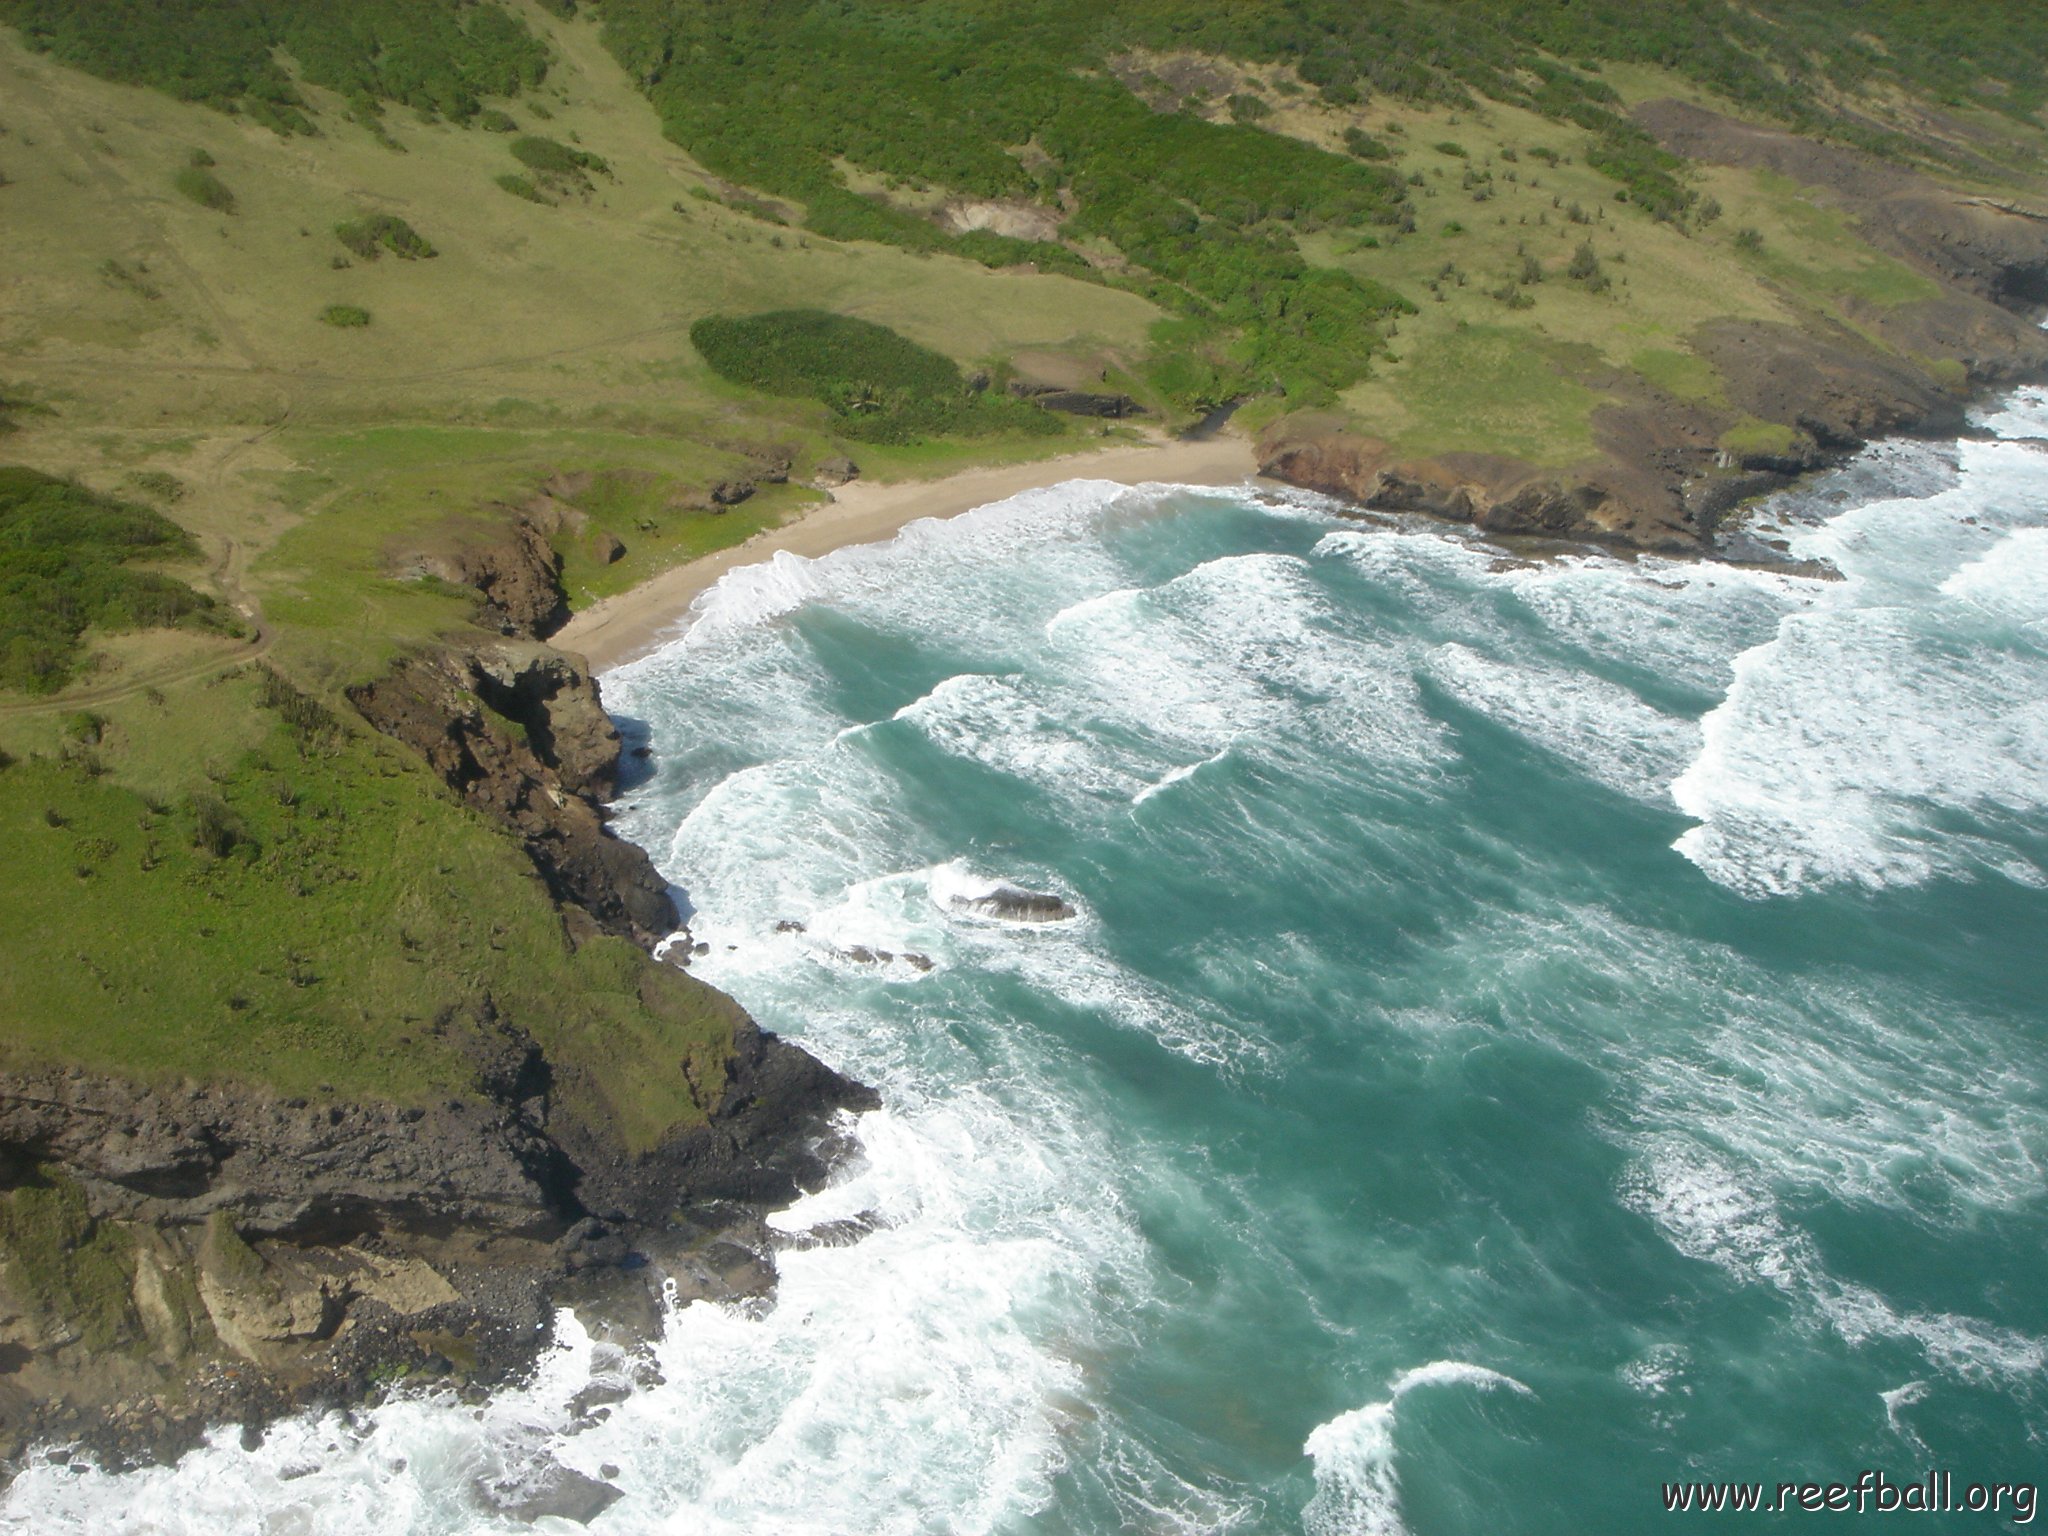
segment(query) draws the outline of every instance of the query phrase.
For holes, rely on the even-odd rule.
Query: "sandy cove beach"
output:
[[[841,547],[884,540],[911,522],[928,517],[948,517],[1034,489],[1076,479],[1211,485],[1235,484],[1252,479],[1258,470],[1252,443],[1245,437],[1225,435],[1197,442],[1163,438],[1026,463],[975,468],[937,479],[886,483],[858,481],[836,489],[833,500],[739,544],[665,570],[628,591],[599,601],[576,614],[550,641],[558,647],[583,654],[595,670],[604,671],[651,652],[679,632],[692,603],[730,570],[772,558],[781,551],[815,559]]]

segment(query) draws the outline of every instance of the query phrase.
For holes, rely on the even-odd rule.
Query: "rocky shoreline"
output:
[[[1561,471],[1479,452],[1410,457],[1329,417],[1304,412],[1275,422],[1258,444],[1261,474],[1377,510],[1425,513],[1500,534],[1572,539],[1668,553],[1707,553],[1722,520],[1741,505],[1840,460],[1880,436],[1954,437],[1965,432],[1967,405],[1989,391],[2048,377],[2048,336],[2036,323],[2048,302],[2048,211],[1966,195],[1855,150],[1737,121],[1689,104],[1659,100],[1638,109],[1638,121],[1668,147],[1698,161],[1762,168],[1791,178],[1852,218],[1876,244],[1940,285],[1941,296],[1858,315],[1856,326],[1725,321],[1706,326],[1691,341],[1724,383],[1726,404],[1679,399],[1631,375],[1594,373],[1577,381],[1611,398],[1594,416],[1595,457]]]
[[[594,1330],[630,1342],[659,1330],[662,1295],[728,1301],[767,1295],[774,1285],[776,1243],[762,1216],[822,1182],[844,1140],[845,1115],[876,1106],[876,1095],[754,1024],[734,1002],[652,958],[641,976],[644,999],[723,1010],[733,1044],[706,1120],[640,1152],[570,1110],[558,1068],[535,1041],[483,1008],[457,1031],[476,1068],[477,1091],[435,1103],[318,1102],[220,1082],[148,1086],[77,1070],[0,1073],[0,1185],[36,1187],[44,1250],[60,1256],[61,1284],[0,1287],[0,1481],[37,1445],[122,1466],[173,1459],[221,1423],[254,1431],[284,1413],[368,1402],[397,1382],[435,1382],[480,1395],[520,1375],[548,1343],[554,1310],[571,1304]],[[484,633],[406,658],[351,698],[364,724],[415,750],[457,795],[518,838],[557,905],[570,944],[610,933],[651,949],[679,926],[671,894],[644,851],[611,835],[602,810],[619,780],[621,743],[586,664],[544,640],[565,617],[556,555],[530,511],[496,542],[437,559],[438,575],[476,588]],[[601,1509],[609,1495],[566,1474],[538,1479],[557,1502],[512,1510],[527,1517]],[[120,1266],[92,1263],[110,1236],[127,1247]]]

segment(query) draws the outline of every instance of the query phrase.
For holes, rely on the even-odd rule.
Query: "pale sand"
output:
[[[692,603],[730,570],[766,560],[783,551],[814,559],[842,547],[885,540],[918,518],[951,516],[1034,489],[1076,479],[1230,486],[1251,480],[1258,472],[1252,444],[1247,438],[1226,435],[1195,443],[1162,438],[1140,445],[1127,444],[1035,462],[973,469],[939,479],[878,484],[860,480],[837,489],[832,502],[812,508],[787,524],[759,533],[742,543],[666,570],[624,593],[599,601],[578,613],[550,639],[555,646],[582,654],[600,672],[646,655],[682,632]]]

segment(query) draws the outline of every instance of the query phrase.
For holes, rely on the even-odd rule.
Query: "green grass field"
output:
[[[0,915],[11,959],[0,979],[8,1066],[86,1059],[154,1078],[240,1076],[306,1095],[373,1095],[408,1100],[469,1087],[477,1068],[462,1046],[488,1015],[529,1031],[575,1079],[564,1087],[636,1147],[701,1114],[687,1080],[716,1094],[731,1020],[729,1004],[678,974],[644,997],[645,960],[626,940],[600,939],[573,950],[533,869],[512,838],[483,827],[422,766],[391,744],[344,730],[306,743],[260,703],[255,678],[242,672],[161,701],[140,698],[103,709],[92,746],[15,762],[0,773]],[[689,1073],[615,1070],[638,1060],[690,1065]]]

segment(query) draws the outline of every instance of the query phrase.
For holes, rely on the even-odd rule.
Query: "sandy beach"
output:
[[[693,602],[730,570],[769,559],[782,550],[813,559],[842,547],[888,539],[907,524],[927,517],[949,517],[1029,490],[1073,479],[1216,485],[1238,484],[1257,475],[1253,444],[1246,438],[1227,435],[1195,442],[1163,438],[1026,463],[978,468],[931,480],[876,483],[861,480],[836,489],[833,501],[738,544],[664,571],[628,591],[600,601],[576,614],[551,643],[584,655],[599,672],[647,654],[678,633]]]

